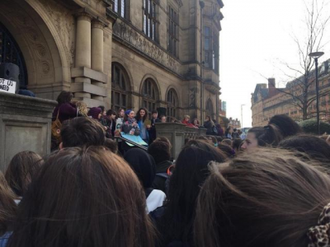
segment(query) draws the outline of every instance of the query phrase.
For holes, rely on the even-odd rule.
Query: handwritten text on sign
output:
[[[0,79],[0,92],[5,92],[15,94],[16,90],[16,82],[14,81],[9,80],[1,78]]]

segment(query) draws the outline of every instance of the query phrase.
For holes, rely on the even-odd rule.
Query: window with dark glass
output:
[[[156,4],[154,0],[143,0],[143,30],[144,32],[150,39],[155,40],[156,40],[156,22],[157,24],[156,17]]]
[[[142,92],[142,106],[146,108],[149,112],[150,115],[150,112],[157,109],[158,97],[158,90],[156,84],[153,80],[149,78],[150,79],[146,79],[143,85]]]
[[[113,11],[117,13],[122,17],[125,18],[126,16],[126,4],[127,6],[126,1],[128,0],[113,0]]]
[[[167,97],[167,114],[168,116],[173,118],[177,118],[178,110],[178,99],[177,94],[174,89],[170,89],[168,92]]]
[[[20,78],[19,76],[20,83],[20,87],[25,87],[27,84],[27,72],[24,59],[22,54],[17,44],[12,36],[6,28],[0,23],[0,64],[5,63],[11,63],[15,64],[19,67],[20,71]]]
[[[204,66],[208,68],[212,68],[212,36],[210,27],[204,27]]]
[[[121,108],[126,109],[129,107],[128,102],[128,98],[129,86],[128,79],[126,73],[124,69],[121,65],[117,63],[113,63],[112,66],[112,89],[111,96],[112,110],[113,108],[116,112],[117,111]]]
[[[170,7],[169,8],[169,41],[168,48],[169,52],[173,54],[175,56],[177,56],[177,45],[179,40],[178,39],[178,34],[179,30],[178,26],[179,18],[177,13]]]
[[[208,99],[206,106],[206,111],[207,115],[211,117],[212,118],[214,117],[214,113],[212,100],[210,99]]]

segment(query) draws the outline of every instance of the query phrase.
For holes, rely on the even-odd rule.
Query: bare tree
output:
[[[287,63],[283,63],[287,69],[295,73],[294,77],[286,74],[289,78],[294,79],[289,83],[288,83],[285,89],[277,89],[281,92],[288,95],[292,98],[292,102],[298,109],[302,111],[302,119],[304,120],[310,118],[308,109],[316,99],[315,92],[311,86],[315,83],[315,78],[313,72],[314,66],[314,62],[309,55],[310,53],[321,50],[328,43],[324,40],[324,36],[328,23],[329,25],[330,15],[323,19],[322,10],[327,7],[326,0],[323,0],[319,6],[319,0],[310,0],[309,2],[305,2],[306,15],[305,19],[306,29],[305,39],[298,38],[294,34],[293,39],[298,49],[299,66],[295,67]],[[327,90],[320,93],[320,97],[326,95],[330,90]]]

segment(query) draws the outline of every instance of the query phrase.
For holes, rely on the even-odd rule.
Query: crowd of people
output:
[[[59,144],[49,156],[43,157],[31,151],[20,152],[13,157],[4,174],[0,173],[0,236],[0,246],[19,246],[80,247],[95,246],[130,247],[256,247],[260,246],[281,247],[330,247],[330,139],[328,135],[316,136],[304,134],[298,124],[285,115],[277,115],[271,118],[267,126],[251,128],[242,139],[236,130],[227,129],[223,135],[215,134],[216,125],[209,116],[203,125],[214,133],[186,141],[175,161],[171,155],[172,143],[165,137],[155,136],[151,129],[158,120],[157,112],[152,112],[152,117],[148,120],[148,111],[142,107],[136,114],[132,110],[106,111],[101,107],[88,109],[82,102],[71,102],[72,94],[60,94],[59,104],[54,111],[53,133],[55,142]],[[123,153],[117,143],[111,139],[119,131],[133,135],[138,135],[149,144],[147,150],[137,147],[130,147]],[[195,118],[191,123],[189,116],[184,116],[183,124],[199,125]]]

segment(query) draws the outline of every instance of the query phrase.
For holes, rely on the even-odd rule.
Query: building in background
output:
[[[158,109],[172,118],[181,118],[185,113],[202,120],[207,114],[218,120],[220,111],[219,106],[219,33],[221,29],[220,21],[223,17],[220,10],[224,6],[221,0],[68,0],[0,0],[0,63],[15,63],[20,67],[21,79],[21,86],[26,87],[40,97],[48,99],[55,99],[61,90],[73,91],[75,99],[84,101],[90,106],[104,105],[115,110],[132,108],[136,110],[142,105],[150,111]]]
[[[293,92],[290,90],[295,90],[298,94],[301,93],[301,89],[296,80],[287,83],[286,88],[276,88],[275,82],[275,78],[268,79],[268,84],[257,84],[251,98],[252,106],[252,126],[263,126],[267,125],[270,118],[275,115],[280,114],[286,114],[296,121],[302,121],[302,112],[301,108],[297,107],[291,96],[284,92]],[[319,68],[319,82],[320,98],[319,102],[320,112],[320,120],[323,121],[330,122],[330,59],[323,63]],[[312,71],[310,80],[313,80],[313,84],[309,88],[309,92],[308,99],[315,97],[315,71]],[[316,101],[313,101],[308,108],[308,116],[311,118],[316,116]]]

